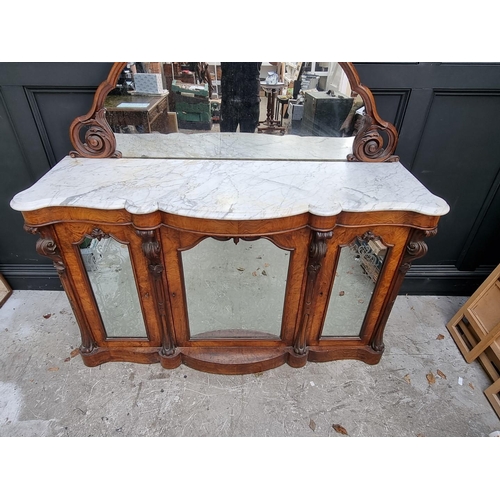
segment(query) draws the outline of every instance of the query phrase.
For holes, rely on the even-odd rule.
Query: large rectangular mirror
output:
[[[116,136],[117,146],[124,157],[215,158],[302,159],[311,160],[316,154],[320,159],[344,160],[352,150],[353,139],[359,128],[364,106],[362,98],[352,90],[347,74],[337,62],[208,62],[196,63],[174,62],[127,63],[119,79],[116,87],[107,97],[105,103],[107,120]]]

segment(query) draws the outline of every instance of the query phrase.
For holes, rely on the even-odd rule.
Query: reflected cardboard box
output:
[[[162,81],[161,74],[153,73],[136,73],[134,76],[135,91],[139,93],[152,94],[162,94],[164,91]]]

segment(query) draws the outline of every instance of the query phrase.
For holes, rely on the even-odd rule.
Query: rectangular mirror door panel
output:
[[[359,337],[364,320],[367,312],[389,248],[383,243],[382,239],[369,231],[352,239],[348,245],[340,246],[338,250],[338,257],[333,286],[330,296],[328,308],[321,337]]]
[[[119,242],[112,237],[92,238],[87,236],[79,246],[81,256],[106,332],[107,338],[148,338],[139,301],[136,283],[132,267],[128,245]]]
[[[290,251],[282,250],[267,239],[248,241],[240,239],[236,245],[232,239],[223,242],[213,238],[206,238],[193,248],[182,252],[182,261],[191,338],[206,338],[207,335],[229,337],[238,335],[234,330],[247,330],[246,337],[262,337],[262,333],[270,335],[279,340],[280,335],[290,255]]]

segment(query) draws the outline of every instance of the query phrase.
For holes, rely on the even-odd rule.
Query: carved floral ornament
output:
[[[100,84],[95,94],[92,106],[87,114],[76,118],[70,126],[70,137],[74,150],[70,152],[70,157],[99,158],[118,158],[122,156],[121,152],[116,150],[116,140],[114,134],[105,117],[104,101],[109,92],[115,88],[120,75],[127,64],[123,62],[114,63],[106,80]],[[390,123],[381,119],[377,112],[374,98],[370,89],[361,83],[357,71],[352,63],[346,62],[338,63],[344,71],[349,81],[353,93],[357,93],[363,100],[365,111],[361,126],[354,140],[352,153],[347,156],[347,161],[380,162],[400,161],[398,157],[394,155],[398,139],[398,134],[394,126]]]

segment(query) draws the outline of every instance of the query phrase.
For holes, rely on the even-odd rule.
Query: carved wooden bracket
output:
[[[432,237],[437,234],[437,228],[430,230],[419,230],[415,231],[412,240],[408,243],[404,257],[401,265],[399,270],[401,274],[405,274],[410,270],[412,261],[422,257],[427,253],[428,249],[427,244],[422,240],[425,238]]]
[[[327,251],[327,240],[333,237],[333,231],[325,232],[314,231],[313,238],[309,250],[309,261],[307,269],[307,280],[305,296],[305,300],[301,322],[298,334],[295,340],[293,349],[296,354],[303,355],[307,352],[306,335],[311,315],[313,311],[313,305],[314,289],[318,274]]]
[[[116,140],[113,132],[106,120],[105,115],[104,101],[109,92],[115,88],[118,78],[127,63],[115,63],[112,68],[106,80],[100,84],[95,94],[92,106],[89,112],[85,115],[76,118],[70,126],[70,139],[75,150],[70,152],[70,157],[103,158],[111,157],[116,158],[122,157],[121,152],[116,151]],[[89,127],[85,134],[85,139],[82,143],[81,132],[84,127]]]
[[[60,277],[67,271],[61,257],[57,246],[53,239],[48,235],[44,233],[43,229],[25,224],[24,226],[24,230],[31,234],[41,236],[36,243],[36,252],[43,256],[51,259],[57,272]]]
[[[212,238],[217,240],[220,241],[228,241],[232,239],[235,245],[237,245],[238,244],[240,240],[249,241],[255,241],[261,238],[259,237],[261,236],[253,237],[226,237],[212,236]]]
[[[102,238],[106,239],[110,237],[110,235],[106,233],[99,228],[95,227],[91,232],[92,233],[85,235],[93,239],[97,239],[97,240],[101,241]]]
[[[175,344],[171,326],[169,323],[166,307],[166,300],[164,288],[162,281],[162,276],[164,269],[161,259],[161,249],[154,230],[136,230],[136,232],[141,238],[143,242],[142,247],[143,252],[149,263],[148,268],[153,285],[153,296],[159,312],[162,330],[162,347],[160,353],[163,356],[173,356],[175,353]]]

